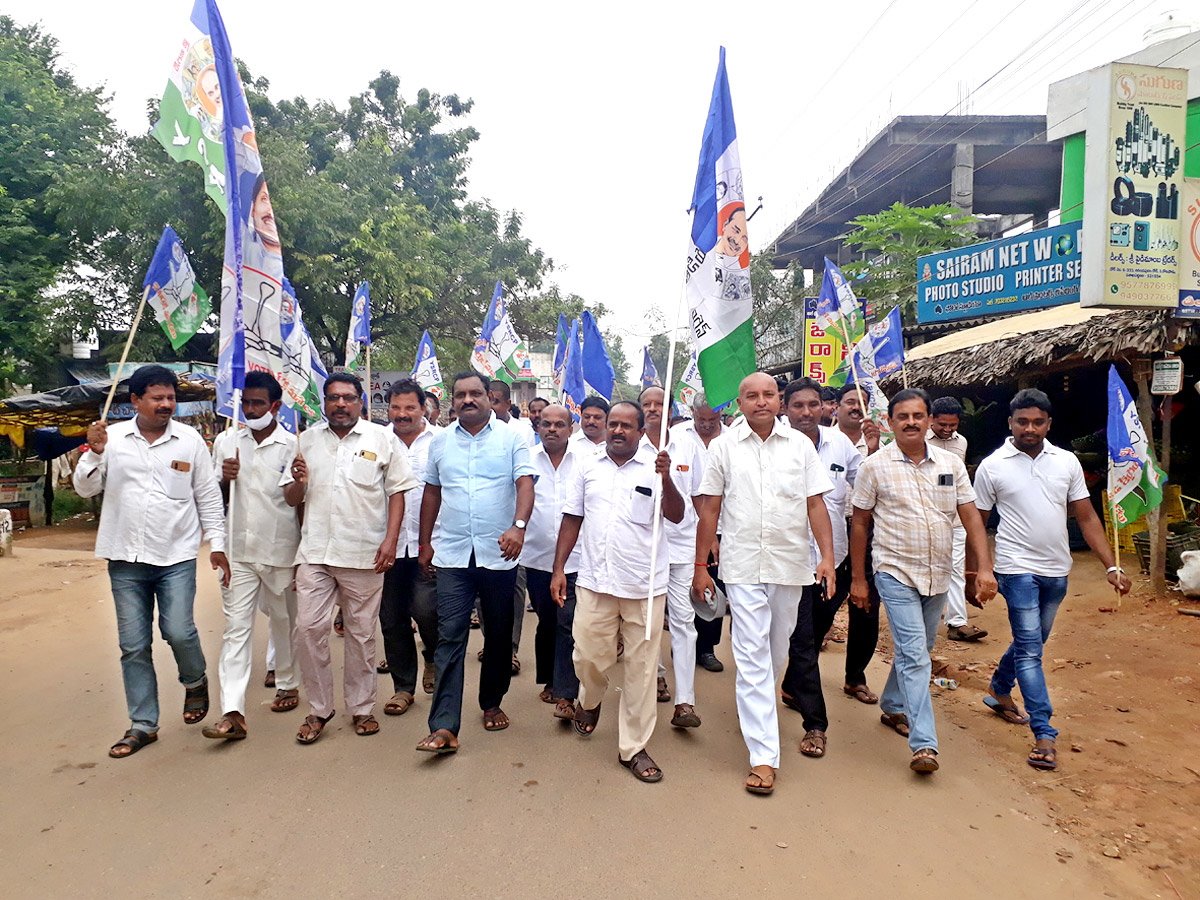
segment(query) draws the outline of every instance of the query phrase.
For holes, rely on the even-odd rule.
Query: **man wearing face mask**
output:
[[[275,652],[276,695],[270,710],[285,713],[299,704],[299,679],[293,663],[291,633],[296,617],[296,600],[292,585],[300,528],[296,510],[287,503],[283,490],[293,479],[289,468],[296,455],[297,439],[277,424],[276,417],[282,402],[282,390],[273,376],[265,371],[247,372],[241,403],[245,427],[225,429],[214,441],[213,456],[223,494],[233,499],[226,522],[231,554],[231,584],[221,593],[225,624],[219,668],[223,717],[203,730],[205,738],[239,740],[247,737],[245,696],[250,677],[254,621],[259,608],[266,609]]]

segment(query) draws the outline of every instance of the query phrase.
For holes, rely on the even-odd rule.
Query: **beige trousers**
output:
[[[607,672],[617,663],[617,638],[619,633],[624,643],[623,669],[624,675],[618,710],[618,743],[621,760],[628,760],[646,747],[657,722],[656,679],[661,639],[661,624],[653,628],[651,640],[645,639],[646,599],[628,599],[597,593],[577,585],[573,633],[574,643],[573,662],[580,682],[579,701],[584,709],[594,709],[604,698],[609,681]],[[651,622],[662,622],[666,600],[666,593],[655,596]]]
[[[312,715],[325,718],[334,711],[334,689],[329,642],[335,606],[340,603],[345,633],[344,646],[344,694],[347,712],[352,715],[371,715],[376,699],[378,676],[375,669],[375,640],[384,576],[371,570],[301,563],[296,572],[297,613],[293,641],[294,654],[299,663],[303,688],[309,701]]]

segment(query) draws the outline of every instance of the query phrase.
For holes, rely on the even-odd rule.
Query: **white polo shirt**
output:
[[[213,445],[214,475],[219,485],[223,460],[237,456],[240,463],[230,516],[226,519],[231,561],[289,568],[293,566],[300,536],[300,525],[296,508],[289,506],[284,497],[284,486],[292,482],[291,466],[297,454],[297,438],[277,424],[271,434],[261,442],[256,441],[249,427],[238,427],[236,444],[232,427],[217,435]]]
[[[1068,504],[1089,497],[1081,465],[1073,453],[1044,441],[1041,451],[1035,458],[1017,448],[1011,438],[979,464],[975,478],[976,507],[984,511],[996,508],[1000,518],[995,544],[994,572],[1005,574],[1032,574],[1050,577],[1066,577],[1073,566],[1067,529]]]
[[[538,446],[530,453],[534,474],[535,503],[527,526],[519,565],[546,572],[552,572],[558,533],[569,488],[577,470],[584,462],[586,458],[576,455],[570,441],[556,470],[543,445]],[[565,564],[564,571],[569,574],[579,571],[582,554],[582,542],[578,540]]]
[[[164,433],[151,444],[136,427],[136,418],[109,425],[107,445],[102,455],[90,450],[80,458],[72,479],[77,494],[86,498],[105,492],[94,555],[105,559],[168,566],[196,558],[203,531],[213,551],[225,551],[225,534],[222,498],[205,441],[194,428],[171,419]]]
[[[811,559],[807,498],[829,492],[833,487],[811,440],[778,419],[765,442],[752,430],[745,419],[741,418],[709,444],[707,466],[700,488],[702,495],[722,497],[722,537],[719,573],[724,581],[734,584],[766,584],[813,585],[816,560]]]
[[[579,541],[583,546],[577,585],[596,592],[631,599],[647,598],[650,585],[650,552],[652,540],[653,488],[659,477],[654,470],[654,457],[640,451],[619,467],[607,453],[578,466],[569,487],[562,512],[583,517]],[[660,524],[658,553],[653,579],[655,596],[666,592],[669,572],[668,553]]]
[[[435,435],[442,430],[439,426],[431,424],[426,421],[422,430],[410,446],[397,436],[402,449],[406,451],[413,476],[418,485],[406,493],[403,523],[397,545],[396,555],[398,559],[407,556],[415,558],[419,552],[419,529],[420,509],[423,498],[425,482],[425,471],[430,445]],[[439,530],[436,520],[431,541],[436,544]]]
[[[695,559],[698,519],[694,499],[701,496],[699,490],[704,469],[704,457],[697,449],[694,441],[669,429],[666,449],[671,461],[671,480],[684,501],[684,517],[680,523],[665,522],[669,559],[672,565],[693,564]],[[658,453],[648,436],[644,434],[638,451],[647,454],[652,466]]]
[[[314,564],[373,570],[375,554],[386,536],[388,497],[417,487],[405,450],[391,428],[359,419],[344,438],[339,439],[326,422],[322,422],[300,434],[299,446],[308,466],[309,478],[305,496],[305,512],[296,564]]]
[[[836,427],[818,426],[820,443],[816,448],[819,458],[834,489],[822,495],[831,521],[833,536],[833,564],[839,567],[848,554],[848,535],[844,511],[850,500],[860,464],[863,458],[853,443]],[[819,549],[810,527],[810,547],[814,564],[819,560]]]

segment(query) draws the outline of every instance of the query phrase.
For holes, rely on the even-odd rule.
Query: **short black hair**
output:
[[[963,412],[963,408],[960,402],[956,398],[949,396],[944,396],[936,399],[931,405],[931,412],[932,416],[947,415],[961,416]]]
[[[609,413],[620,406],[628,406],[633,408],[637,411],[639,429],[645,430],[645,419],[644,412],[639,404],[631,400],[620,400],[613,404],[607,411]]]
[[[808,377],[802,377],[787,384],[783,392],[785,408],[789,404],[791,397],[797,393],[804,390],[810,390],[816,392],[820,399],[822,388],[816,381]]]
[[[393,397],[400,395],[415,395],[419,405],[424,409],[426,393],[414,379],[410,378],[402,378],[393,382],[386,395],[385,400],[390,404]]]
[[[861,390],[856,381],[850,381],[837,390],[836,398],[838,403],[848,394],[853,393],[857,393]]]
[[[929,393],[922,388],[905,388],[893,396],[889,402],[888,409],[889,418],[892,415],[895,407],[898,403],[910,400],[919,399],[925,404],[927,414],[930,412],[932,404]]]
[[[361,380],[353,373],[346,371],[331,373],[326,380],[323,390],[323,396],[327,395],[329,385],[336,383],[344,383],[352,385],[355,389],[358,396],[361,398],[364,392]]]
[[[1019,391],[1010,402],[1010,415],[1015,414],[1019,409],[1036,408],[1045,412],[1048,416],[1052,415],[1052,405],[1048,396],[1041,390],[1029,388]]]
[[[540,396],[536,396],[529,401],[527,405],[531,408],[534,403],[540,403],[544,404],[549,407],[550,401]]]
[[[820,387],[820,395],[822,402],[837,402],[837,396],[833,389],[826,386]]]
[[[435,393],[431,392],[426,392],[425,394],[426,402],[432,402],[435,407],[440,410],[440,399]]]
[[[129,378],[129,389],[130,395],[143,395],[150,386],[170,386],[176,390],[178,386],[178,377],[172,370],[160,365],[146,365],[137,369]]]
[[[510,416],[514,418],[521,418],[521,411],[519,407],[514,404],[510,404],[509,409]]]
[[[666,394],[665,389],[661,386],[656,384],[652,384],[642,388],[638,395],[637,399],[639,403],[646,392],[652,389],[663,390],[665,398]]]
[[[580,412],[589,408],[599,408],[606,414],[611,410],[608,402],[598,395],[590,395],[584,399],[580,406]]]
[[[487,376],[479,372],[472,370],[456,373],[451,380],[451,396],[453,396],[458,381],[473,378],[479,379],[485,393],[490,391],[492,382]]]
[[[503,401],[511,401],[511,388],[509,384],[499,379],[493,379],[488,390],[489,392],[495,392],[498,398]]]
[[[273,403],[282,399],[282,389],[275,377],[271,373],[261,370],[246,372],[244,389],[266,389],[269,401]]]

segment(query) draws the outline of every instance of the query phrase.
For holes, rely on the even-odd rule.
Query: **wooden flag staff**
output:
[[[107,418],[123,368],[126,362],[133,338],[139,325],[151,288],[147,286],[144,291],[133,321],[115,373],[100,417],[100,422],[106,422]]]

